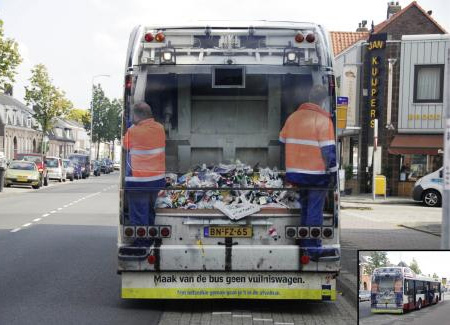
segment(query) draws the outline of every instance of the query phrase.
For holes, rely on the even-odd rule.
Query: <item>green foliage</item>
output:
[[[38,64],[31,70],[32,74],[30,81],[30,86],[25,86],[25,100],[27,104],[32,106],[35,114],[34,116],[40,124],[45,135],[52,127],[54,119],[57,117],[61,117],[68,113],[72,109],[73,105],[65,96],[65,92],[53,86],[46,68],[43,64]]]
[[[353,166],[351,165],[347,165],[344,167],[345,173],[345,179],[348,180],[352,179],[353,175]]]
[[[379,267],[383,267],[388,266],[389,262],[389,260],[387,256],[387,252],[375,251],[373,252],[372,252],[369,258],[369,261],[366,269],[370,275],[371,274],[372,274],[375,269]]]
[[[415,261],[414,257],[409,267],[413,271],[417,274],[421,274],[422,273],[416,260]]]
[[[93,100],[92,104],[93,114],[93,142],[102,141],[113,141],[116,139],[120,139],[121,135],[121,118],[123,102],[117,99],[110,100],[105,94],[100,85],[96,85],[93,90]],[[85,129],[90,130],[90,125]]]
[[[67,119],[75,121],[82,124],[86,129],[88,124],[90,128],[90,116],[91,118],[90,111],[88,111],[83,109],[79,109],[73,108],[67,113],[66,117]]]
[[[15,80],[14,78],[17,73],[16,70],[17,66],[23,61],[19,53],[18,46],[14,39],[4,38],[3,22],[0,18],[0,91],[4,91],[12,87]]]

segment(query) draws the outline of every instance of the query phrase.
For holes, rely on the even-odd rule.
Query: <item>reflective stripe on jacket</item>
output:
[[[158,180],[165,177],[165,134],[164,127],[152,118],[139,122],[136,126],[130,127],[124,137],[123,145],[129,152],[127,159],[127,163],[131,165],[131,176],[126,176],[124,180],[131,182],[146,182]]]
[[[291,173],[297,173],[309,175],[324,175],[331,172],[337,171],[334,127],[329,114],[318,105],[311,103],[304,103],[297,110],[289,116],[280,134],[279,140],[286,144],[286,163],[286,172]]]

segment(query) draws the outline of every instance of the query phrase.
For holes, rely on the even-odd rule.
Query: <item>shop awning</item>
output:
[[[388,149],[389,154],[416,154],[437,155],[439,150],[443,150],[443,135],[411,135],[401,134],[395,136]]]

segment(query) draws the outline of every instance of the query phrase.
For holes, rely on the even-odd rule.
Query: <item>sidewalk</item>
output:
[[[341,195],[340,200],[341,198],[341,205],[345,208],[347,203],[366,204],[397,204],[416,205],[421,203],[415,202],[412,198],[406,197],[391,196],[387,196],[385,200],[383,196],[377,195],[374,201],[371,193],[362,193],[364,194],[350,195]]]

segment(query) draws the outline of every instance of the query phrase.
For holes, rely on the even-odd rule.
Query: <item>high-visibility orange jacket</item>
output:
[[[310,103],[304,103],[296,111],[289,116],[283,128],[280,133],[279,140],[286,144],[285,156],[286,164],[286,172],[304,175],[306,179],[313,180],[314,178],[318,179],[322,176],[337,171],[336,160],[336,148],[334,127],[331,119],[329,113],[316,104]]]
[[[129,156],[126,163],[131,164],[131,176],[126,176],[125,180],[129,182],[148,182],[158,180],[165,178],[165,132],[163,126],[152,118],[141,121],[136,125],[128,129],[124,137],[123,145],[129,152]]]

